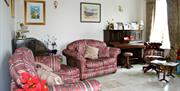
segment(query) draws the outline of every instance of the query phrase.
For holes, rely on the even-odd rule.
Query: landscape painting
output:
[[[96,3],[89,3],[81,2],[80,8],[81,6],[80,10],[81,8],[80,12],[80,16],[81,22],[89,22],[96,23],[100,23],[101,19],[101,5]]]
[[[28,25],[45,25],[45,1],[25,1],[25,10],[24,8],[25,12],[25,16],[24,14],[25,18],[25,24]]]

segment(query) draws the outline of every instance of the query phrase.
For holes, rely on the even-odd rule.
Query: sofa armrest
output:
[[[110,47],[109,52],[110,53],[110,57],[112,57],[116,58],[121,52],[122,51],[118,48],[116,48]]]
[[[60,71],[61,69],[61,62],[62,58],[61,55],[52,55],[48,56],[35,56],[35,61],[38,62],[42,63],[53,69],[53,71]]]
[[[10,87],[11,85],[10,91],[15,91],[19,88],[18,87],[12,78],[11,80]]]
[[[86,60],[82,55],[74,51],[69,50],[65,49],[62,51],[62,52],[65,57],[66,55],[67,60],[67,64],[71,66],[75,66],[79,68],[81,72],[84,72]]]

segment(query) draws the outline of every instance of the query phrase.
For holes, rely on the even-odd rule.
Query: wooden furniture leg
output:
[[[164,67],[163,69],[162,67],[163,77],[163,78],[158,81],[164,81],[168,83],[168,81],[166,79],[166,67]],[[160,75],[160,72],[159,73]],[[159,76],[158,75],[158,77],[159,77]]]
[[[174,78],[176,77],[172,74],[173,70],[173,67],[169,67],[170,70],[167,74],[167,76],[170,76]]]
[[[124,55],[126,60],[125,61],[124,67],[130,69],[132,66],[129,61],[129,57],[133,55],[133,53],[129,52],[125,52]]]

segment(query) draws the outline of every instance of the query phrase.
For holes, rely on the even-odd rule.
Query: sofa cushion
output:
[[[37,56],[35,57],[35,61],[38,62],[42,63],[48,66],[54,70],[52,71],[60,71],[61,69],[61,56],[59,55],[55,56]]]
[[[103,66],[103,61],[102,61],[98,59],[87,59],[86,63],[86,67],[89,68],[95,68]]]
[[[106,57],[102,57],[104,58],[93,59],[95,60],[89,59],[88,58],[86,64],[87,68],[95,68],[103,66],[113,65],[116,64],[116,59],[114,58]]]
[[[106,57],[102,57],[104,58],[100,58],[98,59],[102,61],[104,66],[112,65],[116,64],[116,59],[114,58]]]
[[[38,62],[36,62],[36,68],[42,68],[46,70],[47,71],[53,71],[53,69],[46,65],[42,63]]]
[[[90,46],[86,46],[85,53],[84,57],[86,58],[93,59],[97,59],[98,57],[98,53],[99,49],[95,47]]]
[[[104,74],[104,71],[103,70],[108,70],[108,69],[114,68],[115,66],[117,66],[117,65],[107,65],[107,66],[102,66],[103,67],[93,68],[93,69],[87,69],[84,74],[86,74],[86,76],[88,76],[88,73],[96,73],[97,72],[97,74],[94,75],[99,75],[99,72],[101,74],[101,72],[100,71],[102,71],[103,74]],[[87,73],[87,74],[86,73]],[[92,75],[92,74],[91,74]]]
[[[22,86],[21,82],[20,84],[21,74],[22,72],[26,72],[33,76],[37,76],[37,74],[35,66],[33,62],[32,63],[33,59],[31,60],[29,59],[33,58],[32,52],[29,51],[31,50],[25,49],[20,48],[20,50],[19,49],[17,49],[18,51],[15,51],[15,52],[11,57],[9,61],[10,69],[10,73],[12,78],[16,83],[17,85]],[[24,50],[21,52],[19,51],[21,50]]]
[[[70,76],[77,74],[79,74],[80,73],[78,68],[69,66],[62,64],[61,67],[62,65],[62,69],[58,72],[62,75],[72,75]]]
[[[41,80],[46,80],[46,81],[48,85],[48,86],[57,85],[62,85],[63,83],[62,79],[61,78],[61,77],[50,71],[46,70],[43,68],[37,68],[37,70],[38,76],[39,76]]]
[[[61,65],[61,70],[56,72],[53,73],[55,73],[61,77],[64,83],[71,83],[78,82],[80,79],[80,72],[78,68],[76,67],[69,66],[62,64]]]
[[[99,53],[98,57],[99,55],[99,58],[105,57],[109,57],[110,56],[109,53],[109,47],[102,47],[101,49],[100,47]]]

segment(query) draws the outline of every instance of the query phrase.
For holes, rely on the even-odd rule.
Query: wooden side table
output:
[[[175,78],[175,76],[173,74],[173,69],[176,68],[177,65],[178,67],[179,63],[173,62],[166,62],[166,60],[162,62],[161,60],[153,60],[155,61],[151,61],[151,63],[156,65],[159,66],[160,69],[158,73],[158,78],[159,78],[161,71],[163,74],[163,78],[158,81],[164,81],[168,83],[168,80],[166,80],[166,76],[171,76],[171,77]],[[168,75],[166,75],[166,74],[167,74]]]

